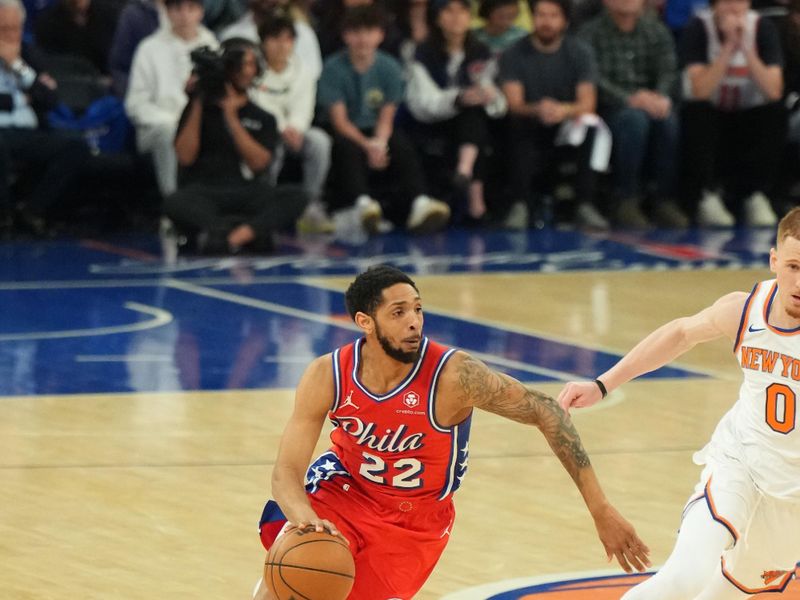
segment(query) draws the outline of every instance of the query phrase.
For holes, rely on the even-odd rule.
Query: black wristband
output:
[[[594,382],[598,387],[600,390],[602,394],[602,398],[606,397],[608,392],[604,384],[599,379],[595,379]]]

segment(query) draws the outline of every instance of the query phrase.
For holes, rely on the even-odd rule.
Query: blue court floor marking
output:
[[[324,315],[253,298],[198,285],[178,280],[167,283],[170,287],[205,296],[252,307],[289,316],[313,321],[347,329],[355,333],[357,338],[361,330],[351,321]],[[517,377],[523,373],[523,380],[529,380],[531,375],[537,376],[536,380],[546,380],[550,379],[565,381],[575,377],[574,374],[522,362],[468,348],[461,347],[479,359],[492,365],[499,366],[506,372],[515,373]],[[429,329],[426,325],[425,333],[429,335]],[[438,342],[442,340],[434,337]]]
[[[474,316],[464,317],[438,307],[425,306],[425,313],[460,320],[466,320],[474,324],[493,329],[515,333],[558,344],[563,344],[621,357],[618,349],[595,343],[578,343],[565,337],[558,336],[528,328]],[[679,369],[693,374],[697,376],[708,377],[718,379],[732,379],[731,375],[725,372],[712,369],[683,365],[679,362],[670,363]],[[316,287],[336,293],[341,293],[339,288],[311,279],[305,281],[301,279],[290,283],[300,283],[307,286]],[[205,285],[225,285],[225,283],[210,281]],[[734,376],[733,380],[740,381],[739,376]]]
[[[46,328],[51,331],[130,325],[130,312],[125,303],[134,302],[174,316],[171,321],[153,329],[60,339],[32,339],[0,342],[0,395],[83,393],[98,392],[204,390],[295,387],[308,361],[356,338],[354,326],[343,314],[343,294],[302,283],[200,286],[183,280],[163,280],[160,287],[150,284],[104,288],[72,287],[58,291],[58,301],[53,303],[53,290],[18,289],[0,291],[0,302],[15,308],[0,315],[0,331],[22,335]],[[525,381],[550,381],[592,376],[617,360],[619,356],[527,334],[473,323],[464,319],[427,312],[425,332],[437,341],[465,349],[497,368]],[[653,377],[703,377],[687,369],[671,368],[658,371]]]
[[[523,332],[499,325],[487,326],[471,319],[443,314],[426,309],[425,333],[433,339],[447,345],[516,361],[520,364],[544,368],[571,378],[579,377],[592,378],[605,371],[618,361],[622,355],[551,338]],[[278,304],[291,305],[291,310],[309,310],[317,319],[319,306],[305,304],[309,286],[327,293],[327,298],[314,296],[328,308],[327,313],[345,315],[343,293],[309,283],[296,283],[279,286],[249,286],[247,298],[261,300]],[[641,377],[667,378],[708,377],[706,373],[686,367],[667,366]],[[202,288],[208,290],[219,290],[233,296],[244,296],[225,291],[230,286],[220,285]],[[188,286],[194,285],[181,280],[177,285]]]
[[[169,323],[173,320],[173,315],[167,311],[135,302],[126,302],[123,307],[136,313],[152,316],[151,320],[134,322],[129,324],[81,329],[71,329],[52,331],[37,331],[0,334],[0,342],[13,341],[75,338],[79,337],[100,336],[122,333],[131,333],[160,327]]]
[[[567,381],[571,379],[592,378],[608,369],[619,360],[621,355],[598,351],[561,341],[557,341],[498,327],[488,327],[466,319],[426,311],[425,333],[436,341],[471,352],[477,357],[517,378],[531,381],[529,373],[543,376],[543,380]],[[285,305],[279,310],[301,317],[308,286],[304,284],[287,284],[276,290],[274,286],[251,286],[247,296],[226,291],[227,286],[203,287],[184,281],[173,281],[168,284],[192,292],[248,305],[264,302],[264,310],[275,310],[275,306]],[[707,374],[681,367],[667,366],[642,377],[649,378],[666,378],[707,377]],[[322,289],[330,294],[325,302],[326,314],[344,314],[343,293]],[[319,317],[323,313],[308,311],[310,320],[327,321],[329,317]],[[358,332],[357,328],[348,320],[347,329]],[[306,307],[319,312],[319,306]],[[284,306],[291,303],[291,308]]]

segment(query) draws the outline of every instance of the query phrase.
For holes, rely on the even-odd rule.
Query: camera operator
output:
[[[58,201],[79,176],[80,170],[89,155],[87,147],[82,140],[61,132],[40,130],[40,117],[57,104],[56,82],[45,73],[39,73],[29,64],[30,60],[22,43],[25,9],[19,0],[0,0],[0,222],[4,225],[10,221],[12,202],[8,182],[13,162],[25,168],[31,166],[38,170],[35,187],[18,214],[19,219],[37,235],[45,232],[45,217],[49,208]]]
[[[179,226],[197,233],[198,249],[207,253],[236,252],[246,247],[251,250],[271,250],[273,231],[290,227],[302,213],[307,202],[306,194],[297,186],[271,186],[266,175],[279,139],[275,118],[249,101],[247,91],[260,70],[254,45],[246,40],[232,39],[223,44],[221,68],[224,73],[224,94],[218,93],[218,80],[213,67],[206,62],[194,87],[193,97],[181,116],[175,146],[181,173],[179,190],[165,200],[165,213]]]

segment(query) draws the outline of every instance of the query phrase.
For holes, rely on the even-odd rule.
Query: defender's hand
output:
[[[597,514],[593,515],[597,532],[604,547],[609,562],[615,557],[625,572],[630,573],[634,570],[641,572],[645,571],[651,564],[649,557],[650,550],[638,536],[633,526],[610,504],[606,504]]]
[[[565,412],[569,413],[571,408],[580,408],[592,406],[602,398],[602,393],[596,383],[592,382],[568,382],[562,390],[557,398],[557,402]]]

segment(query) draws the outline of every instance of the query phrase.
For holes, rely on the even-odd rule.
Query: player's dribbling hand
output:
[[[341,532],[339,532],[335,525],[329,521],[324,519],[314,519],[307,521],[303,521],[296,523],[291,523],[292,527],[299,529],[304,529],[313,527],[315,532],[326,532],[332,535],[340,538],[349,545],[350,543]]]
[[[596,383],[592,382],[568,382],[559,394],[557,400],[558,403],[565,412],[569,413],[571,408],[580,408],[592,406],[602,398],[602,394]]]
[[[593,515],[597,531],[606,552],[609,563],[615,557],[625,572],[630,573],[634,570],[641,572],[645,571],[651,564],[649,557],[650,550],[638,536],[633,526],[610,504],[606,504],[597,514]]]

